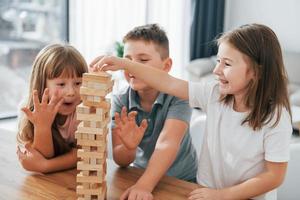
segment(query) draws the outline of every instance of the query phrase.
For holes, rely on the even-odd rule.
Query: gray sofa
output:
[[[296,106],[300,106],[300,53],[289,52],[285,52],[283,55],[285,66],[288,74],[289,82],[289,93],[290,97],[291,105]],[[191,61],[187,68],[189,79],[189,80],[196,81],[200,80],[200,78],[208,79],[213,78],[212,72],[216,64],[216,56],[211,56],[213,57],[197,59],[192,61]]]

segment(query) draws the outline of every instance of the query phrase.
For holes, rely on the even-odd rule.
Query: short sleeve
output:
[[[184,121],[188,124],[189,124],[191,116],[191,112],[192,112],[190,107],[188,103],[188,101],[183,100],[176,98],[178,97],[173,97],[173,98],[168,109],[167,115],[166,119],[176,119]]]
[[[209,101],[212,97],[212,93],[214,89],[217,85],[217,83],[216,81],[212,81],[202,80],[198,82],[189,82],[189,102],[190,106],[194,108],[195,107],[202,109],[204,111],[208,110],[207,109],[207,106]],[[217,92],[218,92],[216,89],[214,90]]]
[[[272,162],[286,162],[288,161],[290,156],[289,153],[289,148],[292,131],[292,126],[289,114],[286,110],[283,110],[280,120],[277,126],[273,128],[270,128],[270,131],[266,134],[264,139],[265,155],[265,160]]]

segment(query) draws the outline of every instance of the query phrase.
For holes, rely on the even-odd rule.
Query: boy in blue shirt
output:
[[[144,173],[134,185],[126,190],[122,195],[120,199],[153,199],[152,192],[156,185],[164,174],[188,181],[196,182],[197,160],[196,151],[192,144],[189,132],[189,123],[191,115],[191,110],[187,101],[181,100],[176,97],[162,93],[152,88],[125,71],[125,77],[129,84],[128,88],[119,94],[112,96],[112,114],[114,117],[112,124],[113,159],[118,165],[126,167],[132,163],[134,166],[145,169]],[[123,57],[138,62],[169,72],[173,63],[169,55],[169,43],[165,32],[157,24],[150,24],[134,28],[123,38],[124,46],[124,53]],[[100,59],[97,57],[91,66]]]

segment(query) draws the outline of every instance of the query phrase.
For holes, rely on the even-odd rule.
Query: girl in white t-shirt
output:
[[[75,141],[75,132],[79,123],[76,119],[76,106],[81,102],[79,91],[82,81],[82,74],[88,71],[87,65],[84,59],[78,51],[73,47],[69,45],[53,44],[47,46],[40,51],[33,64],[30,82],[29,94],[22,110],[24,114],[20,115],[18,135],[18,142],[26,146],[23,152],[19,147],[17,153],[21,164],[26,170],[45,173],[71,168],[76,166],[77,160],[77,153]]]
[[[265,199],[265,193],[275,189],[283,182],[289,158],[289,142],[292,131],[291,120],[291,114],[287,88],[287,77],[283,62],[281,48],[275,33],[268,27],[258,24],[245,25],[225,34],[218,39],[219,48],[217,58],[218,62],[214,70],[217,80],[209,82],[200,81],[196,83],[188,82],[173,77],[162,71],[132,61],[111,56],[98,57],[93,63],[93,68],[103,70],[112,70],[125,69],[130,73],[133,79],[139,79],[158,90],[183,99],[189,99],[190,105],[194,107],[199,107],[206,112],[207,116],[204,139],[199,161],[197,180],[202,187],[191,192],[188,199],[192,200],[199,199]]]

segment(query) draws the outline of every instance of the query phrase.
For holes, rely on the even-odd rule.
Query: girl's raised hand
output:
[[[126,147],[127,148],[131,150],[136,148],[139,144],[142,138],[143,137],[148,124],[146,120],[145,119],[141,122],[140,126],[137,125],[135,120],[137,113],[136,111],[132,111],[127,116],[127,112],[126,107],[123,107],[121,113],[121,117],[119,113],[115,113],[115,122],[116,126],[113,130],[113,133],[118,135],[123,143]]]
[[[38,94],[36,90],[33,91],[33,100],[34,110],[32,111],[28,108],[24,107],[21,109],[26,115],[31,122],[36,126],[42,126],[51,127],[59,108],[62,104],[63,103],[63,99],[62,97],[58,97],[58,95],[57,90],[53,95],[48,104],[49,96],[49,90],[47,87],[44,92],[42,97],[42,101],[40,102],[38,98]]]

